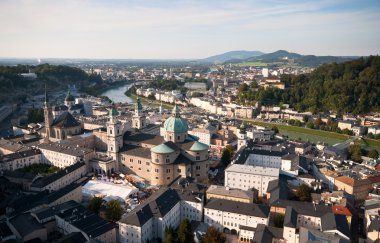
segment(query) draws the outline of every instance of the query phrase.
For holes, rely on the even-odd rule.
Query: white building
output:
[[[35,179],[32,183],[30,187],[30,191],[43,191],[47,190],[51,192],[52,191],[56,191],[62,188],[83,177],[86,173],[86,167],[84,163],[79,162],[65,168],[53,174]]]
[[[41,151],[42,154],[41,159],[41,163],[51,164],[57,167],[63,168],[74,164],[81,160],[87,163],[91,159],[95,157],[95,150],[76,146],[68,146],[63,144],[57,143],[48,143],[50,144],[43,143],[37,146]]]
[[[281,151],[274,151],[259,149],[255,149],[251,151],[248,157],[245,162],[246,165],[251,165],[267,167],[274,168],[281,168],[281,164],[282,156],[283,156],[288,153]]]
[[[267,78],[269,76],[269,72],[268,68],[264,68],[263,67],[262,72],[263,77]]]
[[[371,133],[374,135],[380,134],[380,126],[370,126],[372,127],[368,127],[368,134]]]
[[[233,164],[225,170],[225,186],[227,187],[240,189],[244,190],[248,190],[252,188],[256,189],[258,191],[258,195],[262,196],[266,193],[269,182],[278,179],[279,175],[279,168],[273,168],[257,166],[237,164]]]
[[[265,129],[257,129],[251,128],[253,129],[247,130],[247,138],[253,139],[254,140],[267,141],[271,140],[274,136],[274,132],[273,130]]]
[[[199,142],[209,145],[211,144],[211,141],[212,135],[216,133],[216,128],[210,125],[207,125],[203,128],[195,128],[189,131],[188,134],[190,134],[199,138]]]
[[[235,233],[239,233],[242,226],[257,227],[258,224],[263,224],[268,225],[270,208],[268,206],[249,203],[246,203],[221,199],[213,199],[205,206],[204,211],[204,222],[215,227],[220,231]]]
[[[174,230],[178,227],[181,221],[186,218],[190,221],[201,221],[203,212],[203,195],[187,188],[187,184],[184,184],[184,188],[180,190],[181,189],[164,188],[152,195],[148,200],[129,213],[119,221],[119,234],[120,242],[125,243],[131,243],[144,242],[159,238],[164,239],[164,232],[165,228],[171,226]]]
[[[34,149],[30,149],[25,151],[13,153],[11,154],[0,156],[0,169],[3,170],[11,170],[11,171],[22,168],[30,166],[34,164],[39,164],[41,159],[41,152],[38,150]]]

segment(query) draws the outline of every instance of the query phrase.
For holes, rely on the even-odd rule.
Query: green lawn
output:
[[[340,140],[345,140],[349,139],[349,136],[347,135],[331,132],[306,128],[302,127],[293,126],[280,124],[275,124],[263,122],[250,121],[246,121],[257,125],[258,125],[270,127],[276,126],[279,130],[292,131],[305,134],[316,135],[318,136],[332,138]]]
[[[269,127],[273,127],[275,126],[279,129],[280,133],[282,132],[286,134],[290,132],[298,133],[306,135],[315,136],[322,138],[326,138],[327,142],[330,144],[334,141],[338,142],[339,141],[344,141],[350,138],[350,136],[333,132],[331,132],[320,130],[312,129],[301,127],[286,125],[280,124],[276,124],[264,122],[251,121],[247,120],[245,121],[256,125],[257,125]],[[367,139],[362,139],[361,142],[364,145],[375,147],[380,147],[380,142],[379,140]]]
[[[363,143],[370,146],[380,147],[380,140],[367,139],[363,139],[362,143]]]

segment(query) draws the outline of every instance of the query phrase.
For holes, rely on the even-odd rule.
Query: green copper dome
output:
[[[151,152],[157,153],[160,154],[169,154],[174,152],[174,150],[165,144],[161,144],[156,146],[152,148],[151,147]]]
[[[188,131],[188,126],[187,121],[183,118],[180,117],[180,110],[178,106],[176,105],[175,105],[172,112],[172,116],[167,119],[164,124],[164,127],[165,131],[179,133],[184,133]]]
[[[112,104],[111,110],[110,108],[108,115],[113,117],[118,116],[118,111],[116,109],[114,104]]]
[[[189,150],[192,151],[201,151],[208,150],[209,146],[200,142],[196,141],[195,141],[192,146],[191,146]]]

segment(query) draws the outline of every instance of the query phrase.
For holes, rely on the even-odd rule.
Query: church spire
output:
[[[45,100],[44,103],[46,107],[48,104],[48,98],[47,91],[46,82],[45,85]]]
[[[180,109],[177,105],[176,103],[174,107],[173,106],[172,115],[175,117],[180,117]]]

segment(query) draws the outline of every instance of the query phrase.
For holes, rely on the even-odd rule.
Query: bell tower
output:
[[[238,150],[242,147],[246,145],[247,143],[246,128],[244,122],[243,122],[240,127],[240,130],[238,136],[238,143],[237,150]]]
[[[135,106],[135,112],[132,118],[132,128],[139,129],[140,129],[146,126],[146,118],[143,113],[142,111],[142,107],[143,108],[139,98],[137,98]]]
[[[46,87],[46,84],[45,86],[45,93],[44,110],[44,118],[46,133],[46,139],[49,140],[52,134],[52,128],[53,120],[52,109],[49,103]]]
[[[116,162],[116,169],[118,172],[119,168],[119,160],[118,153],[120,149],[123,145],[123,136],[121,122],[117,119],[118,113],[114,105],[112,103],[112,107],[109,111],[109,116],[108,120],[106,124],[107,128],[107,152],[108,156],[112,157]]]

